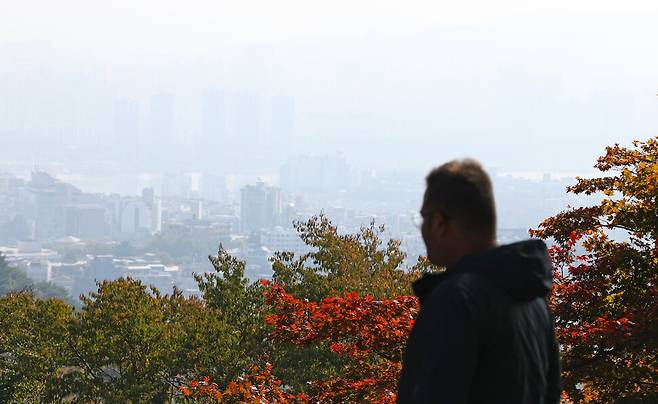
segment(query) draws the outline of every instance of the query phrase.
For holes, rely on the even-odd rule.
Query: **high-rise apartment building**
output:
[[[106,209],[104,206],[89,204],[80,204],[76,205],[71,205],[66,207],[66,235],[73,236],[85,239],[92,239],[101,237],[109,234],[109,226],[106,217]]]
[[[241,189],[241,229],[243,233],[256,232],[262,229],[271,228],[276,225],[279,219],[281,211],[281,193],[279,188],[270,186],[259,180],[255,185],[247,185]]]
[[[344,190],[349,188],[351,184],[351,168],[344,159],[340,157],[318,156],[310,156],[296,156],[289,159],[280,169],[280,175],[281,187],[287,191],[307,191],[311,192],[324,191]]]
[[[81,191],[72,185],[64,183],[41,171],[32,172],[31,181],[27,185],[27,189],[34,207],[31,216],[34,220],[35,236],[37,240],[45,241],[60,238],[66,235],[66,211],[65,206],[76,203]]]
[[[150,232],[152,227],[152,211],[143,201],[139,200],[126,201],[121,212],[121,233],[127,233]]]
[[[203,174],[200,180],[200,193],[203,199],[210,201],[221,202],[225,201],[228,193],[226,183],[225,177],[217,175],[211,174]]]
[[[151,142],[156,145],[163,146],[170,149],[175,143],[175,108],[173,95],[168,93],[163,92],[153,96],[151,100],[150,122],[151,124]]]
[[[164,197],[178,197],[187,198],[191,196],[192,192],[192,180],[191,176],[183,174],[174,174],[168,173],[163,176],[162,190],[161,195]]]
[[[244,144],[249,144],[260,140],[260,97],[256,94],[247,92],[243,92],[236,95],[234,102],[233,109],[231,117],[233,133],[235,138]]]
[[[154,190],[151,186],[142,190],[142,200],[151,211],[151,233],[157,233],[161,232],[162,228],[162,202],[160,199],[156,198]]]
[[[136,101],[127,99],[122,99],[115,102],[114,115],[114,133],[113,146],[119,147],[123,150],[127,149],[134,152],[139,149],[139,108]]]
[[[224,92],[216,89],[208,89],[203,95],[201,105],[201,120],[202,142],[206,148],[216,148],[221,146],[226,139],[226,106]]]
[[[270,120],[272,141],[279,143],[287,143],[293,135],[294,130],[295,110],[295,101],[293,97],[285,95],[277,95],[272,97],[270,110],[271,114]]]

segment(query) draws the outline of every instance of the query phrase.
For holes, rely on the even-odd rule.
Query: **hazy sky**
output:
[[[243,0],[237,1],[199,0],[186,2],[166,0],[114,0],[110,1],[82,0],[38,0],[6,1],[0,16],[0,38],[11,41],[48,39],[63,46],[96,50],[107,49],[122,52],[146,51],[191,52],[203,53],[217,45],[233,45],[251,41],[273,41],[292,38],[305,39],[348,37],[373,34],[388,36],[410,34],[439,25],[468,26],[523,17],[547,19],[556,14],[576,16],[585,19],[598,15],[607,15],[619,20],[620,24],[615,29],[634,31],[639,27],[626,17],[655,17],[658,10],[658,3],[652,0],[558,0],[546,1],[524,0],[405,1],[379,0],[343,0],[321,1],[295,0]]]
[[[112,125],[110,111],[120,100],[135,100],[143,116],[149,112],[149,98],[163,90],[176,96],[176,136],[184,137],[191,151],[199,138],[198,101],[205,88],[214,87],[235,93],[250,91],[268,97],[282,92],[295,98],[295,134],[304,145],[296,152],[319,148],[320,152],[341,153],[365,166],[426,168],[446,158],[470,155],[483,159],[486,165],[509,171],[581,171],[589,168],[607,144],[658,135],[658,1],[561,0],[393,1],[386,0],[278,1],[60,0],[5,0],[0,13],[0,90],[10,95],[0,100],[0,116],[11,124],[0,123],[0,135],[10,142],[32,137],[22,129],[35,127],[32,132],[61,133],[76,124],[99,137]],[[28,119],[15,121],[23,113]]]

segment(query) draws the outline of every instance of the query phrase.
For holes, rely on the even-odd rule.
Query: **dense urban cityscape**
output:
[[[422,176],[400,175],[379,176],[372,172],[354,173],[345,159],[307,156],[290,160],[282,165],[276,186],[258,179],[230,190],[223,175],[164,174],[160,183],[143,189],[140,195],[90,193],[37,169],[27,178],[5,173],[0,174],[0,251],[10,263],[24,270],[34,281],[48,281],[64,288],[73,299],[96,288],[96,281],[129,276],[167,292],[175,285],[189,294],[199,293],[192,275],[212,270],[206,257],[216,253],[220,244],[233,255],[247,262],[246,275],[253,280],[272,276],[269,260],[276,251],[288,251],[300,255],[310,251],[293,226],[294,221],[303,221],[314,215],[324,214],[344,233],[354,232],[373,221],[386,227],[384,236],[400,240],[410,265],[425,252],[419,230],[413,225],[413,216],[418,210],[422,193]],[[579,200],[563,191],[572,179],[553,179],[547,174],[537,180],[498,174],[494,178],[500,198],[499,207],[501,218],[498,242],[505,243],[526,238],[527,230],[568,204],[577,205]]]

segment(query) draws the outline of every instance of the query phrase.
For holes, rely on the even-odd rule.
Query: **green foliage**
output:
[[[28,292],[12,293],[0,297],[0,402],[28,402],[39,396],[39,401],[57,401],[67,395],[68,389],[63,382],[68,357],[68,328],[73,316],[73,308],[58,299],[38,299]]]
[[[134,399],[161,402],[171,397],[182,376],[193,374],[206,374],[225,384],[240,375],[247,363],[252,363],[252,350],[255,335],[254,330],[234,316],[234,312],[248,312],[228,296],[235,297],[245,290],[216,290],[225,283],[206,283],[200,278],[200,288],[210,297],[215,296],[219,301],[231,302],[230,310],[225,306],[214,306],[213,302],[183,296],[179,289],[170,295],[162,295],[155,289],[148,289],[138,281],[126,279],[100,283],[98,291],[83,299],[83,308],[72,328],[75,343],[74,350],[78,367],[82,370],[76,384],[79,396],[91,400],[98,396],[110,402],[124,402]],[[212,275],[206,275],[205,279],[215,279]],[[244,283],[240,279],[238,286]]]
[[[87,297],[82,297],[83,308],[71,327],[72,344],[77,366],[81,368],[80,377],[75,381],[76,389],[81,397],[91,400],[99,396],[111,402],[125,402],[134,397],[141,397],[147,400],[162,398],[166,393],[167,386],[163,383],[163,378],[168,372],[167,359],[168,355],[167,326],[159,297],[155,291],[152,295],[140,282],[129,279],[119,279],[115,281],[105,281],[99,284],[98,292],[93,292]]]
[[[33,285],[33,281],[29,278],[25,272],[16,268],[9,266],[3,256],[0,254],[0,295],[4,295],[11,292],[24,290],[29,288]]]
[[[227,328],[224,337],[226,342],[233,349],[225,351],[220,368],[216,365],[207,369],[215,375],[214,380],[223,386],[240,375],[247,367],[255,362],[257,358],[266,352],[267,345],[266,340],[267,328],[263,320],[266,309],[262,292],[263,288],[259,283],[250,283],[245,276],[245,262],[237,259],[229,254],[220,246],[218,255],[208,257],[216,272],[194,275],[206,305],[219,313]]]
[[[6,261],[2,255],[0,255],[0,296],[13,292],[30,291],[36,296],[42,298],[57,298],[65,300],[69,299],[68,293],[62,288],[49,282],[35,282],[21,269],[10,266]]]
[[[184,297],[179,289],[168,295],[162,295],[155,289],[150,289],[133,279],[121,279],[98,283],[98,290],[82,297],[82,309],[75,313],[72,307],[58,299],[38,300],[29,293],[11,294],[0,298],[0,364],[0,400],[29,401],[31,392],[56,401],[65,398],[79,402],[164,402],[171,399],[183,378],[195,374],[209,375],[225,385],[242,374],[247,367],[255,361],[265,338],[264,323],[257,313],[263,307],[255,302],[262,302],[260,286],[249,285],[241,273],[245,264],[224,254],[231,264],[219,267],[227,277],[217,274],[208,274],[199,277],[200,287],[208,301],[192,297]],[[222,263],[222,257],[214,257],[214,263]]]
[[[355,292],[361,295],[370,295],[376,298],[411,294],[410,284],[421,272],[432,270],[427,260],[420,258],[415,266],[408,268],[402,267],[407,255],[400,249],[400,241],[391,239],[384,245],[382,238],[385,229],[383,225],[377,226],[372,222],[355,234],[339,234],[337,229],[326,216],[321,215],[304,222],[296,222],[295,227],[306,244],[313,248],[312,252],[296,257],[291,252],[277,252],[272,261],[275,282],[284,286],[287,291],[297,297],[317,301],[328,296],[339,295],[346,292]]]

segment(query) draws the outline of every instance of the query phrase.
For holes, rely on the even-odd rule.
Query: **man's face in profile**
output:
[[[444,262],[442,251],[443,240],[445,237],[445,218],[438,209],[433,208],[427,201],[427,193],[425,193],[420,211],[420,215],[422,219],[421,232],[426,248],[428,258],[431,263],[438,266],[442,266]]]

